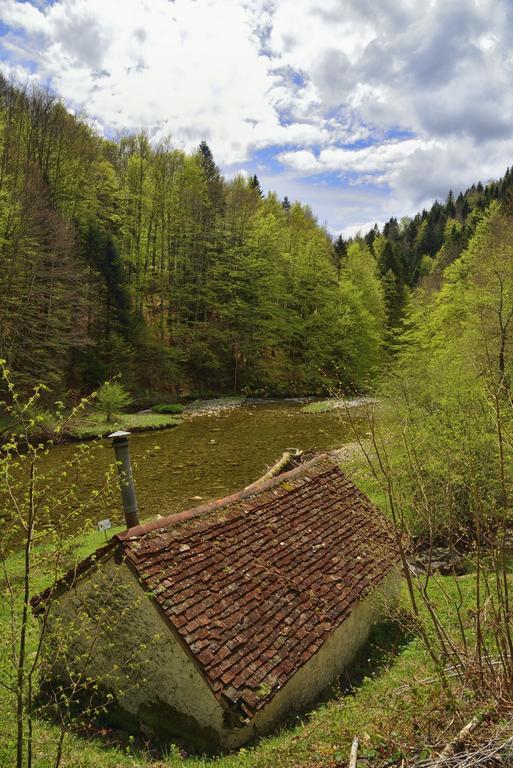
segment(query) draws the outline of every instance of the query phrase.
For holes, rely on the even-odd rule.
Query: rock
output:
[[[431,573],[439,573],[442,575],[448,575],[452,574],[461,575],[468,573],[470,564],[468,558],[463,554],[448,548],[436,547],[429,552],[429,550],[416,554],[409,563],[411,570],[415,573],[426,573],[429,567]]]

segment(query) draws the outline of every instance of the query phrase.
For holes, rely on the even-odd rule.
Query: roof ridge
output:
[[[335,466],[338,466],[329,457],[328,453],[322,453],[305,463],[258,485],[252,484],[237,492],[218,500],[194,507],[179,513],[174,513],[165,517],[157,518],[151,521],[130,528],[115,535],[111,538],[121,542],[129,539],[138,538],[152,531],[166,528],[175,523],[186,521],[193,518],[203,516],[228,506],[238,501],[259,495],[288,479],[292,478],[327,459]]]
[[[238,512],[234,517],[220,520],[216,519],[205,522],[203,527],[199,527],[192,531],[186,529],[183,533],[175,537],[173,541],[173,547],[182,540],[189,541],[193,535],[200,536],[204,538],[206,533],[209,535],[220,527],[229,525],[233,527],[234,523],[244,526],[244,512]],[[299,495],[302,502],[309,500],[309,497],[318,493],[318,489],[311,489],[309,483],[286,490],[288,495],[294,494]],[[279,503],[280,496],[273,500],[265,499],[262,503],[250,507],[251,514],[255,516],[264,509],[270,508],[274,502]],[[169,541],[159,549],[150,553],[143,551],[142,558],[147,559],[153,555],[159,557],[171,547]],[[333,463],[328,472],[324,472],[317,475],[315,479],[326,477],[331,472],[336,469],[339,469],[337,465]],[[260,492],[256,493],[252,491],[251,496],[260,497]],[[302,469],[307,465],[302,465],[294,469]],[[308,525],[305,521],[302,529],[306,529]],[[280,481],[285,475],[279,475]],[[190,515],[194,519],[197,515]],[[230,501],[229,506],[234,502]],[[198,517],[203,516],[199,513]],[[208,539],[210,548],[210,539]],[[214,511],[219,508],[217,506]]]
[[[327,453],[323,453],[287,472],[280,474],[256,487],[254,483],[238,492],[221,499],[178,513],[155,519],[113,535],[109,541],[101,546],[77,563],[47,588],[31,598],[32,611],[37,614],[43,611],[45,606],[51,599],[60,595],[98,564],[99,560],[115,551],[118,546],[128,540],[135,539],[151,531],[166,528],[176,522],[182,522],[217,510],[243,499],[258,495],[281,483],[284,479],[293,477],[324,460],[328,459],[333,466],[338,466],[330,458]]]
[[[234,709],[243,717],[253,717],[313,655],[337,627],[352,613],[354,606],[376,588],[398,563],[396,544],[381,512],[325,452],[285,473],[224,498],[135,527],[112,538],[103,557],[118,548],[121,559],[138,580],[142,588],[149,591],[160,615],[222,705]],[[71,585],[63,579],[51,593],[52,597]],[[94,568],[94,560],[84,565]]]

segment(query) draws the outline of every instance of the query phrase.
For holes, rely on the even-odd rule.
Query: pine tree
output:
[[[263,192],[261,188],[259,180],[256,174],[255,174],[249,178],[249,184],[250,188],[256,191],[260,197],[263,197]]]
[[[340,276],[342,265],[347,254],[347,243],[340,234],[336,239],[333,246],[333,260],[337,273],[337,278],[340,279]]]
[[[198,147],[201,157],[201,164],[208,180],[211,181],[220,179],[220,171],[214,160],[213,155],[206,141],[203,140]]]

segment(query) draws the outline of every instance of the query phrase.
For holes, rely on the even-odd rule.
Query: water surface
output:
[[[287,449],[296,448],[306,451],[322,451],[337,448],[355,439],[346,415],[340,411],[309,415],[300,413],[301,404],[283,402],[268,404],[249,404],[215,413],[186,418],[180,426],[170,430],[131,435],[130,444],[141,519],[178,512],[214,498],[220,498],[249,484],[260,477]],[[97,487],[108,464],[114,460],[110,441],[104,441],[93,448],[95,459],[70,478],[84,492]],[[48,458],[48,469],[56,469],[72,456],[78,446],[67,444],[54,447]],[[110,516],[113,522],[121,522],[121,511],[117,502],[100,514]],[[354,409],[355,424],[360,424]]]

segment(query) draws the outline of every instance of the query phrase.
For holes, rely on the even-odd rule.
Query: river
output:
[[[334,449],[354,440],[354,434],[343,411],[303,415],[300,403],[277,402],[269,404],[253,403],[208,414],[186,417],[178,427],[169,430],[132,435],[129,439],[141,519],[178,512],[207,500],[222,497],[247,485],[262,475],[286,449],[297,448],[307,451],[321,451]],[[93,458],[75,474],[70,472],[70,482],[76,482],[82,494],[100,486],[106,467],[114,460],[110,440],[91,447]],[[64,443],[53,448],[47,457],[45,471],[55,472],[71,458],[78,446]],[[116,502],[92,515],[110,516],[113,523],[121,522],[120,505],[116,497]],[[362,425],[357,416],[357,409],[353,409],[355,425]]]

